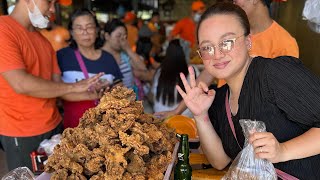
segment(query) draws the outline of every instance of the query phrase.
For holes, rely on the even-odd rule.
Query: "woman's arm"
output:
[[[185,88],[184,92],[177,84],[176,88],[184,100],[187,106],[193,114],[195,118],[200,139],[201,144],[204,151],[209,161],[215,168],[220,169],[225,168],[230,161],[230,159],[224,151],[220,137],[217,134],[215,130],[212,125],[208,115],[208,111],[215,97],[215,90],[209,90],[206,84],[201,82],[197,84],[195,79],[195,75],[193,67],[189,67],[190,80],[190,84],[188,83],[186,78],[184,74],[180,73],[181,79]]]
[[[201,147],[208,160],[213,167],[219,170],[223,169],[228,165],[231,160],[230,158],[225,152],[220,138],[213,127],[209,118],[208,114],[206,114],[202,116],[195,116],[197,128],[201,144]]]
[[[62,95],[60,95],[60,98],[64,100],[71,101],[77,101],[90,100],[94,100],[98,99],[103,95],[103,91],[97,92],[95,90],[89,91],[87,87],[87,90],[83,92],[74,92],[66,93]],[[54,82],[58,83],[62,83],[61,76],[57,74],[54,74],[52,77]]]
[[[2,75],[4,78],[10,85],[14,90],[16,92],[20,94],[24,94],[29,96],[41,98],[53,98],[65,95],[66,94],[76,92],[86,92],[89,87],[97,83],[99,79],[103,74],[99,74],[93,77],[78,83],[69,84],[55,81],[56,76],[61,76],[59,75],[53,75],[52,80],[48,80],[40,78],[28,73],[22,69],[17,69],[19,70],[14,70],[2,73]]]

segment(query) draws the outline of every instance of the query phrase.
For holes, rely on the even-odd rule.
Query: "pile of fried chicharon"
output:
[[[97,107],[87,110],[81,119],[78,127],[64,130],[60,144],[55,147],[54,152],[49,158],[45,168],[46,172],[51,173],[51,179],[57,179],[61,180],[66,179],[70,180],[77,179],[88,179],[97,180],[106,179],[110,180],[117,179],[159,179],[163,179],[164,173],[172,158],[172,153],[176,139],[174,130],[169,128],[158,119],[149,114],[144,114],[144,110],[141,101],[135,101],[135,94],[133,91],[123,87],[115,87],[111,92],[105,93]]]

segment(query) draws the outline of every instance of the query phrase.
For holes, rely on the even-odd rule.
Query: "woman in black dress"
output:
[[[266,159],[273,163],[275,167],[287,173],[300,179],[320,179],[320,172],[318,168],[320,164],[320,79],[303,66],[300,60],[293,57],[286,56],[270,59],[259,57],[251,58],[248,53],[251,47],[249,22],[245,12],[239,7],[230,3],[219,3],[209,8],[202,16],[197,31],[199,49],[198,52],[207,71],[217,78],[226,80],[227,84],[215,91],[209,88],[203,83],[196,84],[193,69],[189,67],[190,79],[189,84],[184,75],[180,74],[186,91],[183,91],[178,85],[177,88],[189,109],[193,112],[196,121],[202,148],[211,164],[218,169],[223,169],[232,161],[241,150],[236,140],[237,139],[240,145],[244,145],[244,137],[239,123],[239,119],[249,119],[262,121],[266,124],[267,132],[257,132],[250,135],[249,142],[253,145],[256,157]],[[235,128],[236,139],[234,136],[228,121],[226,108],[231,111],[231,118]]]

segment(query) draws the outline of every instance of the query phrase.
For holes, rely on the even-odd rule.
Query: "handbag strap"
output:
[[[83,60],[81,55],[78,49],[76,50],[74,50],[75,55],[79,65],[83,73],[85,78],[88,79],[89,77],[88,72]]]
[[[237,139],[237,137],[235,131],[234,125],[231,117],[231,113],[228,97],[228,91],[227,89],[225,100],[225,105],[228,121],[230,126],[235,139],[236,139],[236,141],[238,145],[240,148],[241,149],[242,149]]]
[[[238,142],[237,137],[235,132],[235,128],[231,117],[231,113],[228,97],[228,91],[227,89],[225,100],[225,105],[228,121],[233,134],[235,139],[236,139],[238,146],[242,149]],[[278,169],[276,167],[275,170],[276,172],[278,177],[284,180],[299,180],[299,179]]]
[[[89,75],[86,67],[83,60],[81,55],[78,49],[76,50],[74,50],[75,55],[79,65],[83,73],[85,78],[88,79],[89,77]],[[96,106],[99,102],[99,100],[96,100],[94,102]],[[90,87],[89,90],[91,90],[94,88]]]

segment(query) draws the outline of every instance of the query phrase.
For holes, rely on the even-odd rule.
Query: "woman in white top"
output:
[[[166,56],[162,62],[160,67],[155,74],[153,82],[152,90],[154,102],[153,108],[154,112],[169,111],[175,109],[178,105],[182,99],[182,98],[175,88],[176,85],[183,85],[179,75],[180,72],[184,73],[187,76],[189,76],[188,70],[188,66],[183,49],[180,44],[180,41],[177,39],[174,40],[170,41],[169,45],[166,51]],[[187,109],[182,114],[187,116],[192,117],[192,113]],[[195,67],[194,67],[197,75],[200,71]],[[179,86],[182,87],[184,86]]]

